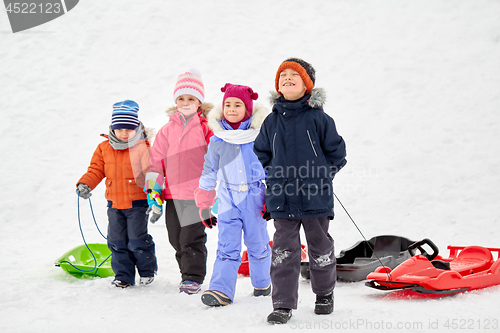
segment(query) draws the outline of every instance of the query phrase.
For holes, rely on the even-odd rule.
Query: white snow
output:
[[[309,261],[313,260],[319,267],[324,267],[332,264],[335,262],[332,257],[332,259],[330,259],[331,254],[332,256],[332,252],[331,250],[328,254],[317,256],[319,257],[309,257]]]
[[[274,268],[275,267],[283,263],[284,260],[290,256],[291,252],[287,250],[278,249],[274,249],[274,258],[271,264]]]
[[[198,297],[178,294],[179,273],[163,222],[149,226],[157,246],[159,272],[153,285],[120,290],[109,288],[111,279],[79,280],[54,267],[53,261],[72,247],[83,243],[78,226],[75,182],[85,172],[93,152],[108,127],[113,103],[129,98],[140,104],[140,118],[146,125],[158,129],[168,120],[163,111],[173,104],[173,89],[177,75],[194,66],[201,70],[206,88],[206,101],[221,103],[220,88],[227,82],[252,86],[266,105],[278,65],[289,56],[300,57],[310,62],[317,71],[316,85],[328,91],[326,110],[334,118],[348,148],[348,163],[335,180],[337,194],[366,237],[390,233],[416,240],[429,237],[447,257],[446,245],[479,245],[500,248],[500,90],[500,2],[496,0],[343,1],[339,0],[169,1],[85,0],[63,17],[24,32],[12,34],[4,7],[0,11],[0,77],[1,143],[0,246],[2,283],[0,287],[0,332],[280,332],[296,329],[351,331],[388,331],[426,332],[443,331],[498,332],[500,286],[447,298],[430,300],[391,300],[385,293],[365,287],[362,283],[338,283],[335,292],[335,312],[329,316],[313,315],[314,298],[308,281],[300,280],[300,305],[287,326],[279,327],[267,326],[266,317],[272,309],[271,298],[252,298],[249,278],[238,279],[235,303],[224,308],[206,308]],[[335,219],[330,228],[338,253],[362,238],[337,202]],[[93,223],[87,201],[81,201],[83,230],[88,242],[104,242]],[[107,226],[103,183],[91,196],[95,214],[101,230]],[[207,288],[216,249],[217,230],[208,230],[209,259],[207,281],[203,287]]]

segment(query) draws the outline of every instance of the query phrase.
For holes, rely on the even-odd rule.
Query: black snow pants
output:
[[[170,243],[176,252],[175,255],[180,270],[182,281],[193,281],[202,284],[206,274],[207,250],[205,245],[207,240],[207,236],[205,231],[205,227],[202,223],[194,200],[187,200],[167,199],[165,207],[165,217],[167,230]]]
[[[271,276],[272,286],[272,296],[273,308],[280,308],[297,309],[301,256],[300,226],[303,226],[306,238],[310,265],[311,286],[314,293],[321,296],[329,294],[334,290],[336,281],[336,260],[334,250],[334,242],[328,231],[330,220],[327,216],[297,219],[275,219],[274,223],[275,227],[272,250]]]

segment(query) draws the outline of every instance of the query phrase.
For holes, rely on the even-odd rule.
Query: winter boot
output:
[[[257,297],[262,296],[269,296],[271,293],[271,285],[267,286],[269,287],[263,288],[254,288],[253,295],[253,296]]]
[[[224,306],[228,305],[232,303],[231,299],[224,294],[218,291],[206,290],[208,291],[203,292],[202,296],[201,297],[202,303],[208,306],[212,306],[216,307],[220,306]]]
[[[193,281],[187,280],[186,281],[182,281],[180,285],[179,286],[179,292],[183,292],[189,295],[193,294],[197,294],[201,289],[201,287],[199,283]]]
[[[268,315],[267,320],[268,323],[273,324],[286,324],[291,317],[292,315],[292,311],[291,309],[283,308],[275,308],[272,313]]]
[[[115,286],[116,287],[122,288],[126,288],[131,286],[132,285],[128,283],[120,280],[114,279],[116,280],[113,280],[111,284]]]
[[[147,285],[151,284],[154,280],[154,277],[141,277],[140,280],[140,285]]]
[[[330,314],[333,312],[334,308],[334,303],[333,292],[329,294],[323,296],[317,295],[316,298],[314,313],[319,315],[322,314]]]

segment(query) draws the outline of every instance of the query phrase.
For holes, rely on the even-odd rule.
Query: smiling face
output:
[[[176,99],[176,103],[177,109],[180,112],[185,116],[189,116],[195,113],[201,105],[201,102],[195,97],[194,96],[185,94],[180,96]]]
[[[136,135],[136,131],[135,130],[127,129],[115,129],[114,132],[117,138],[122,141],[125,142],[129,141],[130,140]]]
[[[292,69],[288,68],[282,71],[279,76],[278,87],[278,91],[283,94],[284,97],[288,100],[296,100],[300,98],[305,95],[307,89],[305,84],[298,72]]]
[[[242,100],[238,98],[234,97],[228,97],[224,102],[224,118],[230,123],[237,123],[242,121],[245,116],[247,112],[246,106]]]

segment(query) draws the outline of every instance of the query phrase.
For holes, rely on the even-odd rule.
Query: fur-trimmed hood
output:
[[[202,115],[205,117],[207,117],[209,113],[214,107],[214,106],[212,103],[204,102],[205,103],[201,104],[200,108],[202,111]],[[168,116],[170,116],[176,112],[177,110],[177,106],[171,106],[165,111]]]
[[[151,142],[151,141],[156,135],[156,129],[152,127],[145,127],[145,139]]]
[[[309,105],[313,108],[322,107],[326,102],[326,91],[322,88],[313,88],[313,89],[310,94],[311,95],[308,101],[309,101]],[[275,91],[271,91],[270,94],[269,100],[271,104],[272,105],[276,104],[278,98],[282,96],[282,95]]]
[[[249,128],[255,129],[259,129],[270,111],[260,104],[254,102],[252,115]],[[226,130],[221,126],[218,120],[221,120],[223,116],[223,109],[221,105],[215,107],[208,115],[207,119],[209,128],[215,133]]]

